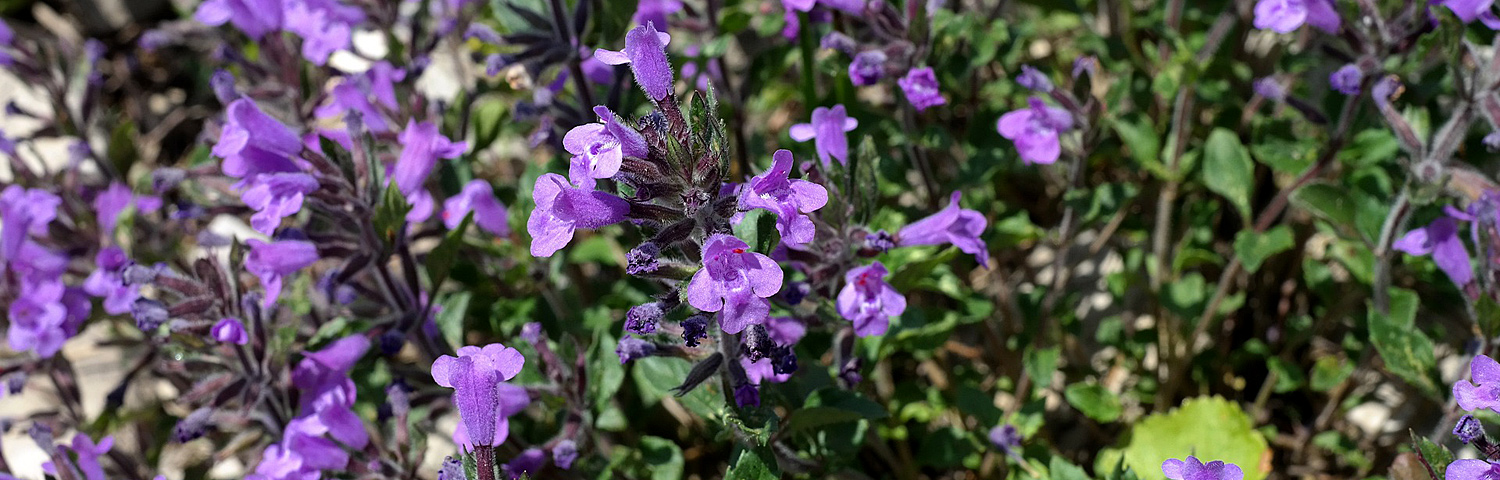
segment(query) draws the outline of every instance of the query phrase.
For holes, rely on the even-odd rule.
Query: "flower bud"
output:
[[[1468,444],[1484,436],[1484,431],[1481,422],[1470,415],[1465,415],[1457,421],[1452,433],[1459,438],[1462,443]]]
[[[707,337],[707,333],[708,317],[700,314],[689,317],[680,323],[684,331],[682,335],[686,346],[691,347],[696,347],[700,345],[700,340]]]
[[[660,253],[660,248],[656,243],[648,241],[634,248],[627,253],[627,273],[631,275],[639,275],[656,271],[659,267],[658,256]]]
[[[630,308],[627,312],[625,327],[628,331],[642,335],[653,333],[656,330],[657,324],[664,317],[664,313],[662,306],[659,302],[650,302]]]
[[[634,337],[626,336],[619,340],[616,351],[622,365],[634,360],[651,356],[655,354],[657,349],[655,344]]]
[[[213,410],[207,407],[203,407],[194,411],[177,423],[173,430],[173,440],[177,443],[184,443],[198,438],[204,435],[209,426]]]
[[[551,451],[554,463],[560,468],[568,471],[578,456],[577,443],[569,439],[565,439],[556,444]]]
[[[169,314],[165,305],[158,301],[147,298],[139,298],[132,306],[131,313],[136,322],[138,328],[144,332],[150,333],[155,331],[168,320]]]

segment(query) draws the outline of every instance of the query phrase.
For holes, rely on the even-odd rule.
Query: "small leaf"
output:
[[[1254,178],[1254,164],[1246,148],[1232,131],[1222,128],[1216,128],[1209,136],[1203,148],[1203,168],[1201,172],[1204,183],[1210,190],[1223,196],[1233,205],[1240,214],[1242,219],[1250,219],[1250,196]]]
[[[410,205],[394,183],[390,183],[383,190],[380,203],[376,207],[372,222],[377,232],[387,239],[393,237],[405,222],[405,217],[411,209]]]
[[[1061,353],[1059,347],[1052,347],[1041,349],[1027,349],[1023,361],[1025,370],[1035,384],[1038,391],[1047,389],[1051,387]]]
[[[1073,464],[1061,456],[1056,455],[1051,458],[1048,468],[1051,480],[1090,480],[1090,478],[1082,468]]]
[[[1130,157],[1136,159],[1143,167],[1162,178],[1166,178],[1166,170],[1160,159],[1160,154],[1162,147],[1161,139],[1154,127],[1144,117],[1135,122],[1117,121],[1112,123],[1116,133],[1129,151]]]
[[[463,235],[472,222],[474,212],[470,211],[464,218],[458,226],[448,232],[440,243],[430,251],[425,260],[429,281],[432,288],[437,289],[448,277],[457,259],[458,253],[463,243]]]
[[[754,251],[768,256],[780,242],[780,235],[776,228],[776,218],[774,214],[764,209],[755,209],[745,212],[743,221],[733,227],[735,235],[749,244]]]
[[[760,449],[740,449],[739,457],[725,473],[724,480],[773,480],[781,477],[775,468],[776,463],[769,452],[764,452]]]
[[[1260,268],[1264,261],[1274,255],[1290,249],[1294,246],[1294,241],[1290,226],[1281,225],[1262,233],[1256,233],[1252,230],[1243,230],[1237,234],[1234,244],[1234,250],[1247,272],[1254,273]]]
[[[1425,437],[1420,436],[1410,429],[1409,432],[1414,446],[1421,458],[1426,460],[1427,464],[1431,466],[1438,478],[1445,478],[1446,467],[1454,461],[1454,455],[1444,446],[1436,444]]]
[[[1118,397],[1098,384],[1075,383],[1068,386],[1065,391],[1065,397],[1069,403],[1089,417],[1102,423],[1112,422],[1119,418],[1123,410]]]
[[[1346,359],[1329,356],[1318,358],[1313,367],[1310,383],[1311,388],[1320,391],[1330,391],[1350,376],[1356,367]]]
[[[642,436],[641,441],[641,447],[640,451],[643,462],[648,466],[652,480],[675,480],[683,477],[684,461],[682,450],[675,442],[655,436]]]
[[[1435,367],[1434,344],[1414,323],[1419,300],[1414,291],[1392,287],[1390,291],[1390,313],[1382,316],[1372,304],[1367,315],[1370,332],[1370,340],[1379,352],[1387,370],[1401,378],[1435,399],[1441,399],[1441,390],[1431,375]]]
[[[441,310],[434,316],[434,322],[438,325],[439,331],[445,340],[452,346],[456,348],[465,345],[463,334],[468,307],[471,299],[471,292],[461,291],[445,295],[439,303]]]
[[[1129,442],[1124,448],[1125,463],[1144,480],[1165,479],[1160,467],[1165,459],[1182,458],[1195,452],[1212,455],[1213,459],[1236,464],[1243,470],[1244,480],[1263,480],[1269,473],[1271,452],[1264,437],[1254,429],[1250,418],[1237,404],[1216,396],[1188,399],[1179,407],[1169,412],[1153,414],[1137,422],[1128,435]]]

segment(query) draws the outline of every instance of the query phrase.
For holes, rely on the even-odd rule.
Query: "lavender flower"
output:
[[[1468,444],[1484,436],[1484,432],[1482,424],[1471,415],[1463,415],[1456,423],[1452,433],[1459,438],[1462,443]]]
[[[453,142],[440,133],[437,126],[430,122],[416,122],[411,119],[399,137],[403,149],[395,165],[393,176],[394,181],[402,193],[408,196],[414,195],[422,186],[435,167],[439,158],[453,159],[462,155],[467,148],[466,142]]]
[[[333,52],[349,48],[351,44],[353,27],[364,20],[363,10],[356,7],[342,5],[336,0],[284,0],[283,5],[285,9],[285,29],[302,37],[302,54],[305,59],[316,65],[323,66]]]
[[[97,444],[85,434],[80,433],[74,436],[68,449],[76,455],[76,460],[75,464],[83,475],[85,480],[107,480],[105,473],[99,462],[99,457],[105,455],[112,448],[113,440],[109,435],[101,439]],[[55,464],[49,461],[42,464],[43,471],[55,477],[62,477],[59,473]]]
[[[1435,263],[1450,279],[1456,285],[1462,288],[1473,281],[1474,276],[1469,253],[1458,233],[1459,220],[1470,220],[1469,215],[1449,207],[1446,216],[1439,217],[1427,226],[1411,230],[1393,244],[1393,248],[1408,254],[1420,256],[1431,255]]]
[[[841,32],[835,31],[831,31],[822,37],[819,43],[820,48],[833,50],[849,54],[853,54],[858,45],[856,41]]]
[[[853,322],[855,333],[861,336],[883,335],[889,327],[890,318],[900,315],[906,308],[906,299],[883,279],[889,272],[878,260],[870,265],[851,269],[845,275],[846,284],[837,297],[837,309],[841,316]]]
[[[655,344],[633,337],[625,336],[620,339],[617,344],[616,353],[622,365],[635,360],[648,357],[654,355],[656,351]]]
[[[1457,459],[1447,466],[1445,472],[1445,480],[1488,480],[1500,478],[1500,463],[1481,459]]]
[[[1049,93],[1055,88],[1050,79],[1043,73],[1029,65],[1021,65],[1021,73],[1016,77],[1016,82],[1023,87],[1039,93]]]
[[[238,345],[245,345],[248,341],[248,335],[243,325],[237,318],[227,317],[216,322],[211,329],[211,336],[217,341],[223,343],[232,343]]]
[[[1276,102],[1280,102],[1286,99],[1287,92],[1286,87],[1273,77],[1263,77],[1255,80],[1252,84],[1252,89],[1256,94]]]
[[[501,466],[502,472],[513,480],[519,479],[525,476],[528,478],[537,478],[536,473],[546,466],[547,458],[545,452],[538,448],[530,448],[523,451],[509,462]]]
[[[1467,411],[1487,408],[1493,410],[1500,411],[1500,378],[1500,364],[1490,357],[1482,354],[1471,359],[1471,381],[1459,381],[1454,384],[1452,391],[1456,401],[1460,407]]]
[[[253,101],[246,97],[231,103],[226,112],[227,123],[223,126],[219,140],[212,150],[213,155],[223,159],[222,170],[228,176],[241,179],[265,173],[298,172],[300,168],[294,159],[299,155],[303,147],[298,135],[285,125],[261,111]]]
[[[554,463],[560,468],[566,470],[570,469],[572,465],[579,455],[576,443],[570,439],[564,439],[556,444],[551,451]]]
[[[988,438],[992,444],[1008,453],[1013,452],[1020,447],[1022,438],[1015,426],[1008,424],[994,427],[988,432]]]
[[[1258,0],[1254,8],[1254,27],[1261,29],[1268,29],[1281,33],[1290,33],[1306,23],[1331,34],[1337,33],[1341,24],[1341,20],[1331,0]]]
[[[697,347],[702,339],[707,338],[707,332],[708,318],[703,315],[694,315],[682,321],[681,324],[683,331],[682,337],[687,347]]]
[[[127,284],[122,277],[122,270],[131,264],[130,260],[119,247],[107,247],[100,250],[95,257],[96,270],[84,281],[83,290],[91,295],[104,298],[103,306],[106,313],[112,315],[119,315],[129,312],[132,305],[139,296],[137,286]]]
[[[637,334],[644,335],[650,334],[656,330],[657,323],[661,321],[665,314],[661,305],[659,302],[650,302],[632,307],[627,311],[625,327],[626,330]]]
[[[96,213],[101,232],[107,235],[112,234],[116,227],[121,214],[133,204],[134,197],[129,187],[122,182],[113,182],[93,200],[92,205]]]
[[[541,176],[537,179],[533,189],[533,199],[536,205],[527,222],[527,229],[533,240],[530,249],[532,255],[536,257],[549,257],[570,242],[576,228],[598,228],[623,221],[630,208],[625,200],[603,192],[593,191],[591,180],[588,188],[581,188],[571,185],[560,175],[549,173]]]
[[[269,446],[263,451],[260,462],[253,473],[247,476],[245,480],[316,480],[321,477],[320,472],[306,465],[302,456],[292,449],[283,447],[277,443]]]
[[[848,72],[852,84],[858,86],[867,86],[877,84],[884,76],[887,56],[882,50],[866,50],[855,55],[848,68]]]
[[[1216,460],[1205,464],[1192,455],[1183,460],[1175,459],[1167,459],[1162,465],[1163,472],[1167,478],[1174,480],[1240,480],[1244,477],[1242,470],[1235,464]]]
[[[857,119],[848,117],[844,105],[836,105],[832,108],[820,107],[813,110],[811,123],[795,124],[788,131],[794,140],[802,142],[812,139],[819,158],[826,168],[830,165],[830,158],[838,160],[840,164],[847,164],[848,148],[847,133],[858,127]]]
[[[301,391],[300,402],[304,416],[289,423],[282,445],[295,449],[306,457],[309,466],[319,469],[342,469],[347,462],[347,454],[336,444],[323,436],[327,435],[341,443],[359,450],[368,444],[369,438],[363,423],[352,410],[356,392],[348,373],[355,363],[369,350],[370,340],[361,335],[354,335],[337,340],[322,350],[306,353],[292,373],[293,384]]]
[[[737,406],[742,407],[754,406],[758,407],[760,404],[760,396],[757,386],[747,382],[736,386],[734,392],[734,397]]]
[[[790,151],[783,149],[773,153],[773,168],[752,178],[741,191],[739,197],[739,209],[744,210],[760,208],[773,212],[777,217],[776,228],[787,245],[801,245],[812,241],[817,228],[806,214],[822,208],[829,201],[826,189],[820,185],[804,180],[788,178],[793,164],[793,156]]]
[[[38,189],[28,189],[12,184],[0,192],[0,253],[6,261],[18,261],[23,246],[29,235],[46,235],[47,225],[56,218],[57,207],[61,205],[61,198],[46,191]]]
[[[525,388],[505,383],[520,373],[525,361],[519,351],[496,342],[483,347],[467,346],[458,349],[459,357],[444,355],[437,359],[432,366],[433,379],[441,386],[454,389],[453,400],[462,420],[454,435],[455,441],[467,450],[472,450],[475,445],[496,446],[503,444],[508,436],[508,417],[520,412],[531,402]]]
[[[280,0],[207,0],[200,4],[194,15],[198,21],[210,26],[219,26],[229,22],[253,39],[258,39],[273,31],[279,30],[282,24],[283,12]]]
[[[946,104],[946,99],[940,94],[938,82],[932,67],[924,67],[910,69],[905,76],[898,80],[898,84],[902,89],[909,103],[919,112],[923,111],[928,108]]]
[[[90,309],[86,296],[82,298],[81,305],[75,300],[79,298],[59,280],[35,282],[22,282],[16,299],[12,301],[7,311],[10,324],[7,330],[8,346],[15,351],[33,351],[42,358],[49,358],[58,352],[65,340],[75,335]]]
[[[294,215],[301,210],[306,195],[319,189],[319,183],[313,176],[303,173],[278,172],[259,175],[247,181],[250,187],[241,194],[241,200],[256,212],[251,219],[251,226],[257,231],[268,235],[272,234],[284,218]]]
[[[668,16],[682,11],[683,7],[681,0],[640,0],[637,5],[637,9],[631,19],[632,24],[639,25],[661,25],[666,29],[668,24]]]
[[[1329,78],[1330,85],[1332,89],[1346,95],[1357,95],[1360,91],[1360,86],[1363,79],[1363,74],[1360,68],[1354,64],[1346,64],[1331,74]]]
[[[646,141],[639,133],[632,128],[620,123],[614,114],[607,107],[597,106],[592,109],[602,122],[582,125],[573,128],[564,136],[563,145],[569,153],[581,157],[582,162],[574,162],[587,167],[587,172],[590,177],[598,179],[613,177],[619,170],[623,157],[645,158],[648,153]]]
[[[450,229],[457,228],[465,216],[473,212],[473,222],[482,229],[496,236],[505,237],[510,235],[506,207],[495,196],[490,184],[484,180],[476,179],[467,183],[458,195],[451,197],[445,201],[441,217],[446,227]]]
[[[728,333],[738,333],[750,325],[763,323],[769,313],[769,303],[764,299],[777,293],[782,285],[783,273],[777,264],[767,256],[749,250],[748,244],[732,235],[714,234],[706,240],[702,249],[703,268],[694,274],[687,288],[688,301],[693,307],[706,312],[722,312],[719,316],[720,329]]]
[[[1061,154],[1060,133],[1072,128],[1073,119],[1069,112],[1061,108],[1046,106],[1040,98],[1033,97],[1028,100],[1028,108],[1008,112],[999,118],[996,127],[1001,136],[1014,142],[1022,160],[1028,164],[1054,164]]]
[[[621,51],[598,49],[594,52],[594,58],[608,65],[617,65],[630,64],[637,83],[653,101],[660,101],[673,94],[673,83],[672,70],[664,49],[671,39],[667,32],[658,32],[651,22],[628,31],[626,38],[626,47]]]
[[[250,249],[245,258],[244,267],[259,278],[265,293],[263,307],[268,308],[276,303],[281,291],[283,278],[316,262],[319,258],[316,246],[310,242],[298,240],[289,240],[266,242],[256,239],[248,239],[247,243]]]
[[[988,253],[986,243],[978,237],[984,232],[987,222],[983,215],[974,210],[962,209],[959,205],[962,192],[955,191],[950,197],[950,204],[937,213],[903,227],[897,234],[897,245],[902,246],[953,244],[966,253],[974,255],[981,266],[988,266]]]
[[[1493,6],[1493,0],[1440,0],[1429,3],[1440,3],[1448,8],[1465,23],[1470,23],[1477,19],[1492,29],[1500,29],[1500,18],[1495,13]]]

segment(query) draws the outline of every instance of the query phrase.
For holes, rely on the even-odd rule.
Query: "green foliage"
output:
[[[1390,314],[1381,314],[1372,304],[1368,316],[1368,322],[1371,341],[1379,352],[1387,370],[1429,395],[1436,397],[1441,394],[1432,373],[1436,363],[1431,340],[1416,327],[1415,320],[1419,299],[1415,293],[1409,290],[1393,288],[1390,292]]]
[[[1241,466],[1246,480],[1261,480],[1269,474],[1269,457],[1271,453],[1264,438],[1253,427],[1253,422],[1237,405],[1221,397],[1215,396],[1189,399],[1170,412],[1153,414],[1140,420],[1131,428],[1128,441],[1123,447],[1123,461],[1143,479],[1162,479],[1161,466],[1163,461],[1173,458],[1184,458],[1195,451],[1202,461],[1221,460]],[[1109,456],[1101,455],[1100,460],[1105,460]]]

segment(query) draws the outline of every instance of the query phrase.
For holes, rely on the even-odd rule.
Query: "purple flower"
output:
[[[897,82],[902,89],[907,99],[915,109],[919,112],[931,107],[946,104],[946,100],[941,94],[935,74],[931,67],[923,67],[910,69],[907,74]]]
[[[302,392],[300,405],[304,416],[295,420],[288,425],[282,444],[305,455],[309,466],[319,469],[342,469],[347,462],[347,456],[338,445],[323,436],[328,435],[338,442],[356,449],[363,449],[369,439],[363,423],[352,410],[356,394],[354,384],[347,376],[352,367],[370,348],[370,340],[361,335],[353,335],[337,340],[322,350],[306,353],[292,373],[293,384]]]
[[[1046,106],[1040,98],[1033,97],[1028,100],[1028,108],[1012,111],[1001,116],[997,123],[997,130],[1001,136],[1014,142],[1023,162],[1030,164],[1054,164],[1061,154],[1060,133],[1072,128],[1072,115],[1066,110],[1061,108]]]
[[[888,330],[890,318],[900,315],[906,308],[906,299],[883,279],[889,272],[878,260],[870,265],[851,269],[845,275],[846,284],[837,296],[837,309],[841,316],[853,322],[856,334],[863,336],[871,336],[882,335]]]
[[[731,235],[714,234],[705,241],[702,250],[703,268],[694,274],[687,288],[688,301],[693,307],[706,312],[722,312],[719,316],[720,329],[728,333],[738,333],[749,325],[763,323],[769,314],[769,303],[764,299],[777,293],[782,285],[783,273],[777,264],[767,256],[751,251],[745,242]]]
[[[1448,8],[1465,23],[1470,23],[1477,19],[1492,29],[1500,29],[1500,17],[1496,16],[1493,7],[1494,0],[1444,0],[1436,3],[1441,3]]]
[[[282,219],[296,214],[302,207],[305,196],[319,189],[319,183],[313,176],[303,173],[293,173],[282,172],[259,175],[248,181],[250,187],[241,194],[241,200],[256,212],[251,219],[251,225],[257,231],[270,236],[279,225]]]
[[[1016,77],[1016,82],[1023,87],[1039,93],[1047,93],[1052,91],[1054,86],[1050,79],[1043,73],[1029,65],[1021,65],[1021,73]]]
[[[858,46],[857,42],[843,33],[836,31],[831,31],[825,34],[819,42],[820,48],[829,49],[849,54],[855,54],[855,50]]]
[[[673,94],[673,83],[672,70],[666,54],[665,47],[670,41],[670,36],[665,32],[658,32],[652,24],[648,23],[630,30],[627,34],[625,48],[621,51],[598,49],[594,52],[594,58],[608,65],[617,65],[630,64],[637,83],[654,101],[660,101]]]
[[[545,452],[538,448],[530,448],[523,451],[509,462],[501,466],[502,472],[513,480],[518,479],[525,475],[529,478],[538,478],[535,474],[545,467],[547,459]]]
[[[1008,424],[994,427],[988,432],[988,437],[992,444],[1008,453],[1012,452],[1019,448],[1021,444],[1022,438],[1017,429],[1012,425]]]
[[[259,39],[268,33],[281,29],[283,11],[280,0],[207,0],[199,5],[193,17],[208,26],[219,26],[229,22],[253,39]]]
[[[508,417],[521,411],[531,402],[525,388],[505,383],[520,372],[526,361],[520,352],[497,342],[482,347],[466,346],[458,350],[459,357],[443,355],[432,364],[432,376],[440,386],[454,388],[453,401],[460,414],[461,423],[454,435],[455,441],[466,450],[472,450],[475,445],[497,446],[503,444],[508,436]]]
[[[816,227],[806,214],[822,208],[829,201],[825,187],[809,181],[788,178],[794,162],[791,151],[781,149],[774,152],[772,168],[752,178],[739,193],[739,209],[746,210],[761,208],[773,212],[777,217],[776,227],[784,242],[790,245],[800,245],[813,241]]]
[[[687,347],[695,347],[699,345],[701,340],[707,337],[707,333],[708,317],[701,315],[694,315],[682,321],[681,324],[683,331],[682,337]]]
[[[572,465],[579,455],[576,442],[570,439],[564,439],[556,444],[551,451],[554,462],[560,468],[566,470],[570,469]]]
[[[101,232],[107,235],[112,234],[118,222],[119,216],[133,203],[134,197],[129,187],[122,182],[113,182],[93,200],[92,205],[96,213]]]
[[[364,18],[362,10],[356,7],[344,6],[336,0],[284,0],[286,30],[296,34],[302,38],[302,56],[310,62],[320,66],[324,65],[333,52],[349,48],[354,24],[362,22]]]
[[[223,318],[213,325],[211,332],[211,336],[217,341],[223,343],[232,343],[238,345],[245,345],[248,341],[248,335],[242,323],[237,318]]]
[[[450,229],[456,228],[469,213],[473,212],[473,222],[484,230],[502,238],[510,235],[505,206],[496,198],[489,183],[480,179],[475,179],[466,184],[459,194],[446,200],[441,215],[446,227]]]
[[[1331,34],[1339,31],[1341,20],[1331,0],[1258,0],[1254,8],[1254,27],[1261,29],[1268,29],[1281,33],[1290,33],[1306,23]]]
[[[648,153],[645,139],[634,129],[620,123],[614,114],[607,107],[597,106],[593,110],[601,119],[601,123],[591,123],[575,127],[566,134],[563,140],[564,147],[569,153],[582,158],[582,164],[587,166],[588,175],[597,179],[613,177],[619,170],[623,157],[631,157],[644,158]]]
[[[12,184],[0,192],[0,253],[6,261],[18,261],[24,243],[28,242],[28,235],[46,235],[47,226],[56,216],[57,207],[61,205],[61,198],[46,191],[38,189],[28,189]]]
[[[105,455],[112,448],[113,440],[109,435],[101,439],[97,444],[85,434],[80,433],[74,436],[68,449],[73,451],[77,458],[76,465],[86,480],[108,480],[103,469],[99,462],[99,457]],[[49,461],[43,463],[42,467],[44,471],[54,476],[59,476],[56,465]]]
[[[88,306],[86,296],[82,305],[76,305],[70,297],[70,291],[58,280],[39,282],[22,282],[16,299],[12,301],[7,311],[10,324],[7,332],[8,346],[15,351],[33,351],[42,358],[48,358],[57,353],[66,339],[75,335],[83,320],[87,318]]]
[[[541,176],[537,179],[532,192],[536,205],[527,222],[527,229],[532,238],[531,254],[536,257],[549,257],[570,242],[577,227],[595,229],[622,221],[631,208],[625,200],[607,193],[592,190],[592,181],[587,189],[572,186],[560,175],[549,173]]]
[[[1216,460],[1205,464],[1190,454],[1185,460],[1169,459],[1162,463],[1162,470],[1166,477],[1173,480],[1239,480],[1243,479],[1243,473],[1237,465]]]
[[[314,470],[340,470],[345,468],[349,461],[349,454],[335,442],[325,437],[331,431],[329,427],[321,422],[317,416],[309,415],[294,419],[289,422],[283,433],[282,447],[302,455],[302,467]]]
[[[1357,95],[1360,91],[1360,86],[1363,79],[1363,74],[1361,70],[1357,65],[1351,64],[1346,64],[1331,74],[1329,80],[1331,88],[1346,95]]]
[[[1454,284],[1462,288],[1470,283],[1474,276],[1469,253],[1458,234],[1459,220],[1468,220],[1469,216],[1450,207],[1446,216],[1439,217],[1427,226],[1411,230],[1393,244],[1393,248],[1411,255],[1421,256],[1430,254],[1437,265],[1450,279]]]
[[[667,17],[683,10],[683,3],[679,0],[640,0],[637,5],[637,9],[631,19],[631,23],[637,25],[663,25],[663,28],[667,28],[668,22]]]
[[[281,292],[283,278],[316,262],[319,258],[316,246],[312,242],[297,240],[287,240],[267,242],[256,239],[247,240],[250,250],[245,256],[244,267],[259,278],[265,293],[263,307],[268,308],[274,305]]]
[[[131,264],[129,259],[119,247],[107,247],[100,250],[95,256],[96,270],[84,281],[83,288],[88,294],[105,299],[103,303],[105,312],[111,315],[118,315],[130,312],[131,308],[138,296],[138,286],[126,284],[122,277],[122,269]]]
[[[1482,354],[1476,356],[1471,362],[1471,381],[1460,380],[1454,384],[1452,391],[1458,405],[1466,411],[1470,411],[1487,408],[1493,410],[1500,411],[1500,379],[1500,364],[1490,357]]]
[[[795,141],[804,142],[810,139],[815,140],[815,149],[825,168],[830,165],[830,158],[838,160],[840,164],[847,164],[848,148],[847,133],[858,127],[858,120],[848,117],[844,105],[836,105],[832,108],[820,107],[813,110],[811,123],[796,124],[791,127],[789,133]]]
[[[301,171],[295,159],[301,152],[303,145],[298,135],[285,125],[261,111],[253,101],[246,97],[231,103],[227,109],[226,116],[227,123],[223,126],[219,140],[212,150],[212,154],[223,159],[222,170],[228,176],[241,179],[265,173],[290,172]]]
[[[963,209],[958,205],[962,194],[956,190],[950,197],[950,204],[939,212],[904,227],[897,233],[897,245],[904,246],[953,244],[964,252],[974,255],[981,266],[988,266],[987,244],[978,237],[984,232],[987,222],[983,215],[974,210]]]
[[[631,307],[626,314],[625,329],[636,334],[645,335],[652,333],[656,330],[658,324],[664,317],[665,313],[660,302],[653,301]]]
[[[884,77],[887,56],[882,50],[866,50],[855,55],[848,69],[851,83],[857,86],[867,86],[875,84]]]
[[[430,122],[419,122],[410,119],[405,129],[398,138],[404,149],[398,158],[392,177],[402,193],[411,196],[421,189],[427,178],[433,170],[439,158],[452,159],[461,156],[467,148],[466,142],[453,142],[440,133],[437,126]]]
[[[754,406],[758,407],[760,404],[760,398],[758,389],[756,385],[747,382],[735,387],[734,396],[737,406],[741,407]]]
[[[1491,480],[1500,478],[1500,463],[1479,459],[1457,459],[1447,466],[1445,472],[1445,480]]]
[[[1256,94],[1276,102],[1280,102],[1286,99],[1287,92],[1286,87],[1273,77],[1263,77],[1255,80],[1252,84],[1252,89]]]
[[[254,473],[247,476],[245,480],[318,480],[321,475],[319,471],[306,465],[302,456],[292,449],[273,444],[267,447],[263,452],[260,462],[257,466]]]
[[[656,345],[650,342],[629,336],[625,336],[620,339],[617,344],[616,353],[622,365],[635,360],[652,356],[656,353]]]

